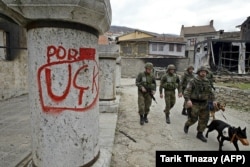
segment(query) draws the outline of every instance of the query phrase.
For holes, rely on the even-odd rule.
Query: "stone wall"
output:
[[[23,94],[27,94],[28,92],[28,88],[27,75],[28,71],[27,56],[27,50],[22,50],[24,51],[20,51],[20,55],[19,56],[14,59],[16,60],[8,61],[0,60],[0,100],[5,100],[10,98],[13,97],[19,96]]]
[[[146,62],[152,62],[154,65],[154,67],[160,67],[165,68],[170,64],[174,64],[176,67],[178,72],[183,72],[187,66],[191,63],[189,58],[126,58],[122,57],[121,62],[121,77],[125,78],[130,77],[134,78],[135,77],[139,74],[137,73],[144,71],[144,66]]]
[[[241,111],[250,111],[250,90],[242,90],[234,88],[225,87],[221,86],[215,86],[216,88],[216,93],[217,101],[222,101],[226,103],[226,106],[228,106],[232,108],[238,109]]]
[[[0,19],[0,30],[2,34],[10,34],[5,37],[1,36],[0,43],[1,48],[0,49],[0,100],[4,100],[8,99],[12,97],[19,96],[23,94],[27,94],[28,90],[28,83],[27,79],[28,67],[28,61],[26,39],[26,29],[22,28],[18,25],[12,22],[4,17]],[[6,44],[6,49],[5,47]]]
[[[236,75],[215,75],[214,78],[215,76],[215,81],[217,82],[232,83],[240,83],[238,82],[245,83],[250,83],[250,75],[244,75],[240,76]]]

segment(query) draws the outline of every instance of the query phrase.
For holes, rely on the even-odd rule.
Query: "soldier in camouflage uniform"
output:
[[[142,125],[145,123],[143,122],[148,123],[148,119],[147,116],[150,110],[150,107],[152,103],[152,99],[151,95],[154,95],[156,90],[156,83],[154,75],[152,74],[153,64],[148,62],[148,63],[145,64],[145,71],[138,74],[137,78],[136,79],[136,85],[138,88],[138,106],[140,118],[140,124]]]
[[[197,76],[193,79],[191,79],[187,86],[187,87],[184,92],[184,97],[188,108],[191,108],[191,114],[184,126],[184,132],[188,134],[188,131],[189,127],[198,121],[197,131],[197,138],[204,142],[207,142],[206,138],[202,135],[207,125],[209,119],[208,102],[209,100],[213,101],[213,106],[217,105],[213,91],[210,83],[206,76],[208,73],[207,67],[201,66],[197,71]]]
[[[208,74],[206,76],[210,83],[213,90],[215,91],[215,88],[213,82],[214,84],[214,78],[213,73],[206,65],[207,71],[208,69]],[[210,100],[208,103],[208,108],[210,111],[214,109],[212,101]]]
[[[166,74],[163,75],[160,82],[159,93],[160,91],[160,98],[163,98],[163,88],[164,90],[165,100],[165,104],[166,104],[164,112],[166,117],[166,123],[170,124],[170,116],[169,118],[171,108],[173,107],[176,101],[175,93],[176,87],[178,90],[178,96],[181,97],[182,97],[181,89],[180,85],[180,81],[179,77],[175,72],[176,69],[174,65],[173,64],[169,64],[167,68]]]
[[[189,66],[184,73],[181,78],[181,82],[182,94],[184,94],[184,91],[187,86],[187,84],[190,80],[194,78],[194,76],[193,72],[194,68],[193,66]],[[185,101],[184,101],[182,113],[183,115],[187,115],[187,109],[185,103]]]
[[[207,78],[210,82],[211,85],[214,90],[215,90],[214,85],[213,86],[214,79],[213,72],[212,71],[208,69],[208,73],[206,77],[207,77]]]

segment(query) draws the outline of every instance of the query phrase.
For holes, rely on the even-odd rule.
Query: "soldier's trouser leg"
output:
[[[187,122],[186,120],[185,126],[191,127],[189,126],[191,126],[195,123],[197,122],[199,114],[199,106],[193,103],[192,109],[188,109],[192,112],[190,112],[190,118],[189,116]]]
[[[187,113],[187,114],[188,117],[186,118],[191,119],[191,116],[192,108],[186,108],[187,107],[185,101],[184,103],[184,107],[182,107],[186,109]],[[189,127],[190,126],[192,126],[187,124],[187,122],[184,126],[184,132],[187,133],[188,133]],[[194,119],[193,121],[195,121]],[[191,121],[191,120],[190,119],[190,121]]]
[[[171,109],[174,105],[176,101],[175,92],[176,91],[165,91],[165,102],[166,106],[165,107],[165,111],[164,111],[167,116],[171,115],[170,114],[170,111]]]
[[[150,111],[150,107],[152,103],[152,99],[149,94],[146,94],[145,97],[145,106],[144,121],[146,123],[148,123],[148,120],[147,115],[148,115]]]
[[[208,122],[209,116],[209,112],[206,111],[206,104],[198,103],[200,104],[193,103],[191,114],[188,120],[185,124],[184,128],[184,132],[187,133],[188,127],[190,127],[192,125],[199,119],[198,125],[197,128],[197,138],[205,142],[207,141],[202,134],[206,127]]]
[[[145,95],[145,113],[143,114],[147,114],[147,116],[150,111],[150,107],[152,103],[152,99],[148,93]]]
[[[166,119],[166,123],[168,123],[169,125],[170,121],[170,116],[169,118],[171,108],[174,106],[176,100],[175,97],[175,91],[165,91],[165,104],[166,104],[164,112],[165,112]]]
[[[204,104],[200,110],[199,113],[199,119],[197,129],[198,132],[202,132],[203,133],[207,126],[207,124],[209,120],[209,111],[207,111],[207,108],[205,104]]]
[[[165,92],[165,108],[164,113],[165,111],[166,123],[168,123],[169,125],[170,121],[170,117],[169,119],[170,111],[170,95]]]
[[[207,142],[207,140],[203,135],[204,130],[206,129],[209,118],[209,111],[208,113],[206,104],[205,104],[201,105],[201,107],[199,113],[199,119],[197,129],[197,138],[204,142]]]
[[[139,91],[138,94],[138,108],[139,112],[138,110],[139,115],[144,115],[145,113],[145,99],[143,93]]]
[[[143,125],[144,123],[144,117],[143,119],[145,112],[145,102],[144,98],[143,93],[139,91],[138,94],[138,109],[139,111],[138,112],[140,116],[140,124]]]

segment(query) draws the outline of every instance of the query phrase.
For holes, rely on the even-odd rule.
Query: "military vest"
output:
[[[186,88],[187,85],[190,80],[194,78],[194,75],[192,74],[190,74],[186,72],[185,71],[182,83],[182,87]]]
[[[212,92],[212,88],[210,83],[208,79],[206,78],[203,80],[201,80],[195,77],[195,78],[191,80],[192,84],[192,90],[190,98],[192,99],[201,100],[207,100],[211,98]]]
[[[162,81],[162,87],[166,90],[174,90],[178,87],[177,80],[178,77],[177,74],[174,74],[172,75],[167,74],[163,76]]]
[[[146,75],[144,71],[142,74],[141,72],[141,85],[145,87],[145,88],[149,88],[153,90],[154,90],[156,85],[155,84],[154,78],[153,74],[150,74]]]

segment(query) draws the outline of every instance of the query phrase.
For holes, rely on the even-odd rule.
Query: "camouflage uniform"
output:
[[[209,119],[209,113],[207,105],[208,105],[208,101],[210,100],[214,101],[215,99],[214,93],[213,93],[211,85],[209,81],[206,77],[202,79],[199,76],[199,72],[202,71],[206,71],[207,75],[208,74],[208,70],[204,67],[200,67],[197,71],[198,76],[193,79],[188,83],[187,87],[184,92],[184,97],[186,102],[190,100],[191,100],[192,103],[191,114],[186,123],[185,122],[184,131],[186,133],[188,133],[188,128],[192,125],[198,121],[197,132],[198,130],[197,137],[197,138],[203,141],[204,142],[206,142],[206,140],[202,134],[206,127]]]
[[[194,67],[193,66],[189,66],[184,73],[181,79],[181,84],[182,92],[184,95],[184,91],[187,86],[188,82],[192,79],[194,78],[194,74],[189,72],[190,69],[193,69],[194,71]],[[182,113],[183,115],[187,115],[186,110],[187,110],[185,105],[185,101],[184,101]]]
[[[208,69],[208,73],[206,77],[207,77],[207,78],[210,82],[214,82],[214,78],[213,73],[209,70]]]
[[[150,107],[152,103],[152,98],[149,94],[153,92],[152,91],[156,92],[156,83],[154,75],[151,72],[150,74],[145,71],[146,72],[143,72],[139,73],[136,79],[136,85],[138,88],[138,106],[140,118],[140,123],[143,124],[144,122],[148,123],[147,116],[150,110]],[[145,68],[149,68],[153,69],[153,64],[151,63],[146,63]],[[142,86],[143,87],[148,90],[146,91],[148,92],[143,92],[142,90]]]
[[[175,73],[171,74],[170,72],[169,74],[169,70],[174,70],[176,69],[174,65],[173,66],[172,64],[167,67],[167,73],[163,75],[161,79],[160,84],[159,91],[161,95],[162,93],[164,88],[165,101],[165,105],[166,104],[164,112],[165,112],[166,120],[167,123],[170,123],[170,119],[169,117],[171,108],[173,107],[176,101],[175,91],[177,87],[178,91],[179,94],[181,92],[180,81],[179,76]]]
[[[209,81],[213,90],[215,91],[214,83],[213,85],[214,79],[213,72],[208,69],[208,75],[207,73],[206,77]],[[208,107],[209,111],[210,111],[214,109],[211,99],[208,103]]]

